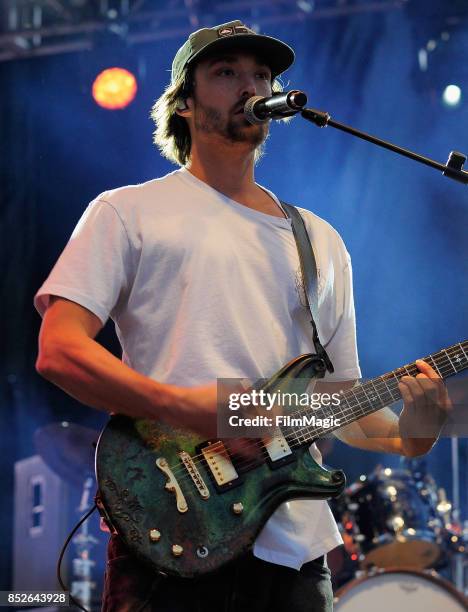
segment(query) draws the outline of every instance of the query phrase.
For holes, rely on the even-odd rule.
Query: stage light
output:
[[[127,70],[119,67],[113,67],[102,71],[96,78],[92,87],[92,95],[97,104],[104,108],[112,110],[118,109],[122,109],[129,105],[135,97],[137,90],[137,84],[135,76]]]
[[[461,89],[456,85],[452,84],[447,86],[444,90],[442,97],[444,103],[448,106],[454,107],[459,105],[461,98]]]

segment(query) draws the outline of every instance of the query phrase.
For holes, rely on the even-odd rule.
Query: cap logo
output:
[[[218,37],[233,36],[231,35],[241,34],[245,34],[251,32],[247,27],[243,26],[237,26],[233,27],[224,27],[217,30]]]
[[[229,27],[225,27],[218,30],[218,36],[220,37],[233,35],[234,33],[234,32],[233,28]]]

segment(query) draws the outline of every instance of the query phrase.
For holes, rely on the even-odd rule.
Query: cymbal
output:
[[[38,453],[51,470],[66,482],[81,486],[85,478],[94,474],[95,447],[99,436],[99,432],[77,424],[64,421],[59,423],[51,423],[37,430],[34,435],[35,446]]]

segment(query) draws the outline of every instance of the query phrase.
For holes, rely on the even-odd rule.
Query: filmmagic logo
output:
[[[340,419],[334,417],[324,418],[314,416],[303,415],[296,417],[289,415],[277,415],[273,418],[262,415],[258,415],[254,417],[242,417],[238,415],[233,415],[229,417],[229,425],[232,427],[289,427],[293,428],[320,427],[327,429],[331,427],[340,427]]]

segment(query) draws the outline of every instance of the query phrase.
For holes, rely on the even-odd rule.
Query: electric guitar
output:
[[[122,537],[132,553],[149,563],[159,572],[184,577],[194,577],[213,571],[248,550],[272,513],[284,501],[298,498],[327,499],[338,496],[346,486],[345,474],[340,470],[327,470],[314,461],[308,449],[311,442],[328,433],[399,400],[398,381],[404,375],[416,375],[420,370],[412,363],[340,393],[339,425],[326,428],[315,425],[281,427],[268,439],[250,440],[261,449],[260,460],[251,461],[233,455],[222,440],[204,440],[187,430],[172,428],[161,422],[131,418],[121,415],[113,416],[101,434],[97,447],[96,470],[99,489],[98,506],[110,528]],[[292,388],[306,390],[312,379],[324,377],[324,363],[315,355],[307,354],[298,357],[287,364],[264,385],[263,389],[286,392]],[[424,358],[443,379],[468,368],[468,340]],[[313,412],[317,422],[336,415],[336,408],[323,406]],[[303,407],[296,415],[305,414]]]

